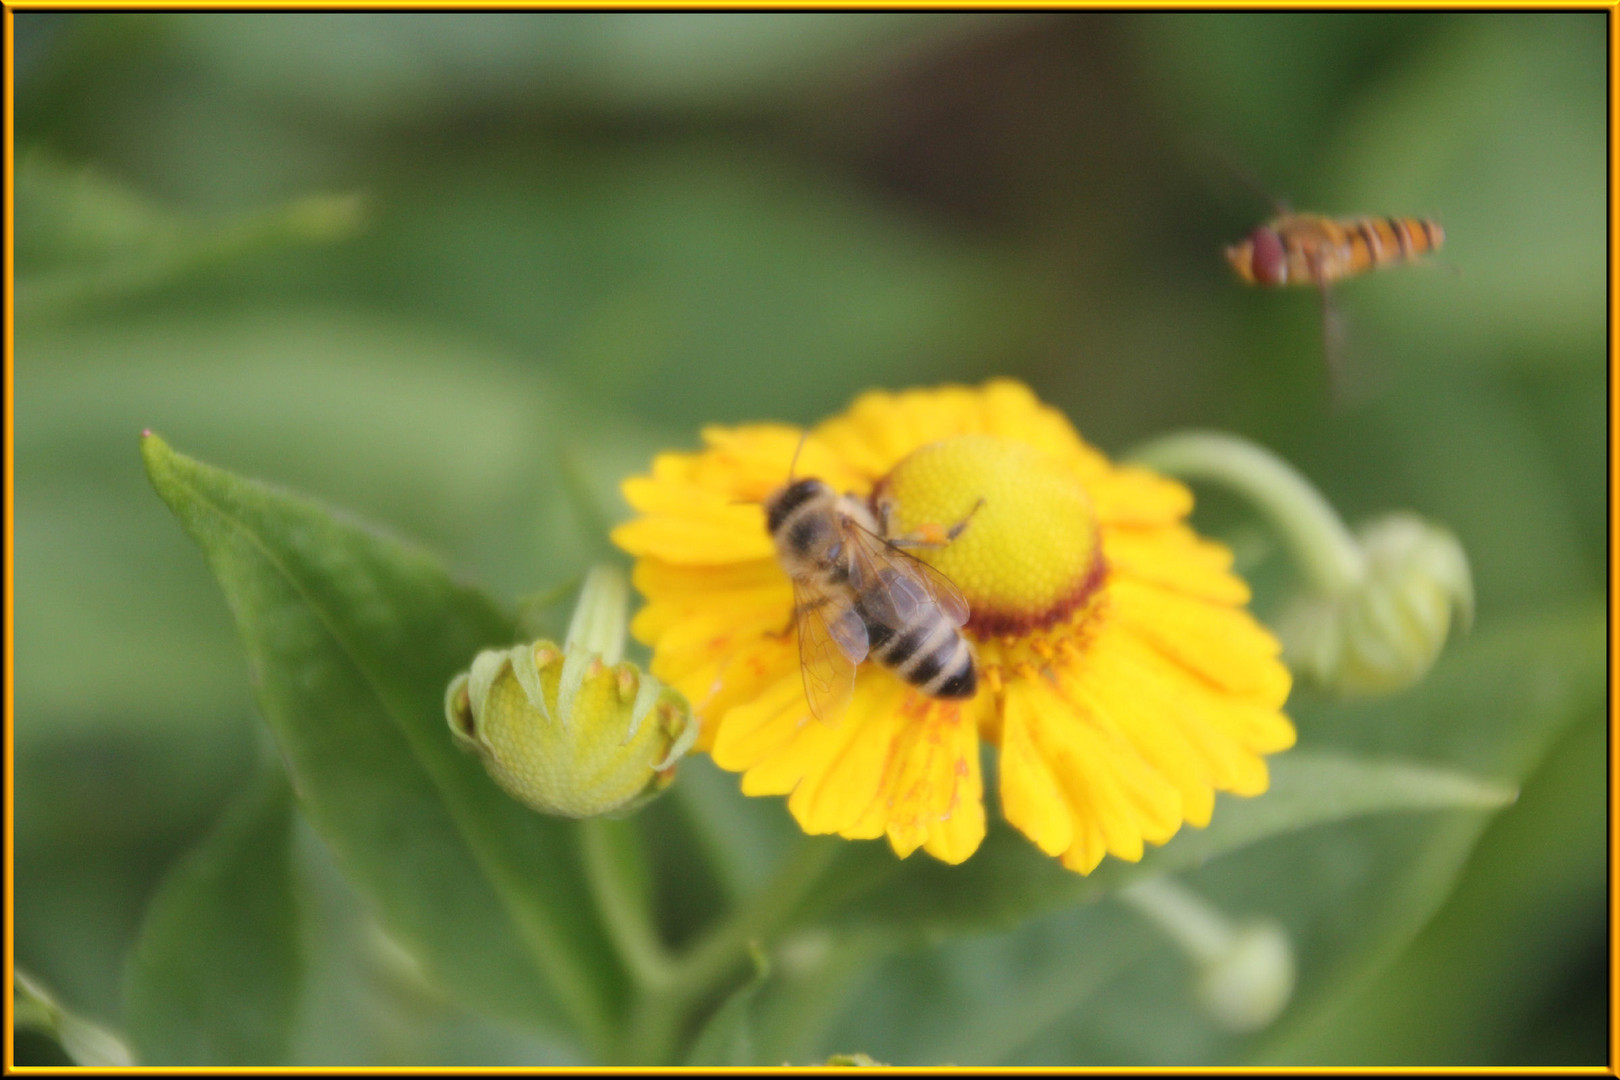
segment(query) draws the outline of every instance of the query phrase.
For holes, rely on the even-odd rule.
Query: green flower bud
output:
[[[698,724],[683,696],[628,661],[621,661],[627,586],[621,572],[602,566],[589,575],[566,642],[561,647],[547,640],[479,653],[469,671],[453,679],[446,692],[446,716],[456,742],[480,756],[492,778],[513,797],[543,813],[576,818],[629,813],[660,793],[673,780],[676,763],[697,738]]]
[[[1152,878],[1128,886],[1116,895],[1164,932],[1185,954],[1194,968],[1193,995],[1201,1010],[1222,1029],[1238,1034],[1259,1031],[1274,1022],[1288,1004],[1295,986],[1295,967],[1292,946],[1286,931],[1272,920],[1262,918],[1236,923],[1192,890],[1168,878]]]
[[[1131,455],[1133,460],[1178,477],[1218,482],[1251,501],[1273,524],[1304,573],[1308,590],[1286,610],[1277,628],[1287,662],[1298,674],[1344,695],[1385,693],[1405,688],[1427,672],[1449,636],[1454,610],[1465,627],[1472,618],[1472,583],[1466,554],[1452,534],[1410,513],[1395,513],[1368,524],[1353,536],[1330,505],[1302,475],[1262,446],[1219,432],[1187,432],[1158,439]]]
[[[1255,1032],[1270,1026],[1287,1006],[1295,986],[1295,969],[1291,943],[1285,931],[1275,922],[1260,920],[1232,927],[1223,951],[1202,960],[1194,982],[1194,996],[1200,1007],[1221,1029],[1238,1034]]]
[[[1297,599],[1282,615],[1278,628],[1288,662],[1297,671],[1324,686],[1345,694],[1388,693],[1412,684],[1430,669],[1450,633],[1454,611],[1465,628],[1471,620],[1473,601],[1471,576],[1465,552],[1452,534],[1410,513],[1395,513],[1363,526],[1356,537],[1365,561],[1363,573],[1351,585],[1334,592],[1314,592]]]

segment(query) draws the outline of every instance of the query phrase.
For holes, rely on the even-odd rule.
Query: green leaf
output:
[[[1595,946],[1602,943],[1607,923],[1606,870],[1605,727],[1601,703],[1597,700],[1526,783],[1521,801],[1492,821],[1450,900],[1394,966],[1263,1045],[1260,1061],[1297,1065],[1355,1060],[1371,1065],[1565,1064],[1547,1056],[1515,1058],[1515,1045],[1534,1024],[1539,1048],[1557,1045],[1551,1036],[1563,1035],[1585,1054],[1566,1063],[1598,1065],[1605,1060],[1604,1026],[1595,1015],[1580,1018],[1571,1006],[1580,989],[1566,982],[1584,964],[1597,975]],[[1590,1013],[1606,1012],[1605,1005],[1592,1001]],[[1510,1015],[1501,1003],[1517,1002]]]
[[[61,1006],[35,978],[17,968],[14,973],[13,1022],[16,1030],[33,1029],[42,1031],[54,1038],[73,1062],[81,1066],[104,1067],[127,1067],[134,1063],[129,1049],[117,1035],[102,1026],[86,1020]]]
[[[169,874],[151,904],[126,972],[126,1015],[130,1038],[144,1063],[163,1065],[261,1065],[285,1063],[303,969],[290,857],[291,793],[280,767],[268,771],[237,797],[213,831]]]
[[[1203,830],[1185,829],[1163,847],[1149,851],[1138,864],[1109,859],[1088,877],[1075,874],[1043,854],[1013,828],[1000,822],[992,827],[979,851],[958,868],[922,858],[897,864],[885,845],[853,845],[833,877],[832,890],[848,898],[835,914],[840,919],[891,924],[900,932],[926,938],[1010,927],[1031,916],[1066,904],[1095,899],[1135,880],[1190,868],[1259,841],[1316,825],[1374,813],[1447,809],[1495,809],[1513,801],[1513,788],[1410,762],[1366,760],[1343,754],[1295,750],[1272,762],[1272,787],[1265,795],[1250,799],[1221,798],[1210,825]]]
[[[416,954],[447,990],[476,1008],[531,1025],[565,1023],[588,1043],[599,1045],[623,991],[623,975],[591,910],[571,824],[532,813],[500,792],[476,761],[453,747],[441,712],[444,686],[482,647],[509,643],[515,635],[511,619],[477,591],[457,583],[427,553],[310,502],[188,459],[149,435],[142,448],[153,484],[206,554],[230,604],[248,652],[258,697],[282,750],[302,807],[393,937]]]
[[[169,20],[186,49],[187,60],[209,72],[210,85],[223,85],[255,102],[296,105],[300,115],[342,118],[381,129],[445,110],[447,102],[487,110],[536,101],[548,110],[627,111],[633,116],[660,110],[755,110],[824,88],[835,74],[858,72],[977,28],[986,17],[962,13],[829,13],[809,21],[787,13],[673,13],[650,20],[606,12],[557,12],[539,20],[516,13],[443,13],[405,20],[376,19],[357,14],[317,20],[291,13],[285,21],[238,14]]]
[[[211,221],[192,218],[161,206],[94,169],[70,167],[41,152],[32,150],[19,160],[16,179],[16,307],[20,316],[59,316],[160,285],[185,273],[259,250],[291,244],[329,241],[353,234],[360,225],[364,205],[355,195],[314,195],[262,210]]]
[[[760,1064],[755,1058],[755,1043],[751,1011],[755,998],[769,977],[770,968],[766,956],[757,944],[750,944],[750,954],[755,971],[747,983],[733,992],[707,1021],[688,1054],[686,1064],[692,1066],[747,1066]]]

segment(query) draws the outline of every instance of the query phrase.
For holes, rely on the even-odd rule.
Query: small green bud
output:
[[[1365,560],[1363,573],[1350,586],[1331,593],[1314,592],[1298,598],[1285,612],[1277,627],[1290,667],[1326,687],[1344,694],[1387,693],[1404,688],[1422,677],[1434,662],[1449,635],[1454,611],[1465,628],[1472,619],[1473,593],[1467,556],[1453,534],[1410,513],[1395,513],[1363,526],[1356,538]]]
[[[1287,1005],[1295,987],[1295,966],[1291,941],[1283,927],[1268,918],[1234,922],[1197,893],[1171,879],[1162,877],[1142,880],[1117,892],[1118,898],[1141,913],[1180,947],[1194,968],[1193,995],[1201,1010],[1222,1029],[1238,1034],[1259,1031],[1275,1021]]]
[[[513,797],[542,813],[578,818],[629,813],[660,793],[673,780],[676,764],[695,741],[699,726],[683,696],[631,662],[621,661],[627,588],[620,571],[600,567],[589,575],[565,645],[543,640],[511,648],[484,651],[447,688],[445,710],[452,735],[461,746],[480,755],[491,777]]]
[[[1201,1009],[1224,1030],[1239,1034],[1255,1032],[1270,1026],[1287,1006],[1295,986],[1295,966],[1289,938],[1280,926],[1265,919],[1232,927],[1225,950],[1201,962],[1194,984],[1194,995]]]

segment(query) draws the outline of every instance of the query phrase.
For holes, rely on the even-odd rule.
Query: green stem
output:
[[[1165,436],[1135,449],[1126,457],[1131,461],[1183,479],[1212,481],[1223,484],[1250,501],[1276,526],[1315,588],[1329,595],[1340,595],[1361,582],[1367,572],[1366,559],[1360,547],[1331,506],[1300,473],[1271,452],[1247,440],[1221,432],[1193,431]]]
[[[1230,950],[1235,933],[1223,915],[1189,890],[1168,878],[1153,878],[1141,881],[1118,892],[1119,898],[1148,917],[1180,946],[1198,964],[1215,961]]]
[[[673,1064],[681,1035],[689,1023],[691,1010],[719,992],[724,982],[748,963],[750,942],[767,943],[783,926],[822,877],[841,847],[838,842],[823,837],[804,837],[776,873],[741,909],[733,913],[671,965],[664,989],[646,992],[632,1015],[626,1045],[632,1064]]]
[[[647,906],[645,888],[638,880],[631,861],[635,855],[626,848],[639,842],[632,822],[598,817],[581,821],[581,840],[587,880],[610,937],[636,983],[644,990],[661,991],[670,983],[671,958],[652,923]]]

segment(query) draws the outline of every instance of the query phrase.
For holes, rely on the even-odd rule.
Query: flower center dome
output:
[[[891,528],[896,536],[941,534],[973,514],[967,528],[945,548],[913,550],[960,587],[972,610],[968,628],[978,636],[1021,633],[1049,626],[1064,618],[1092,592],[1102,577],[1097,520],[1089,497],[1074,472],[1026,443],[988,435],[964,435],[925,445],[903,458],[878,485],[875,495],[891,505]]]

